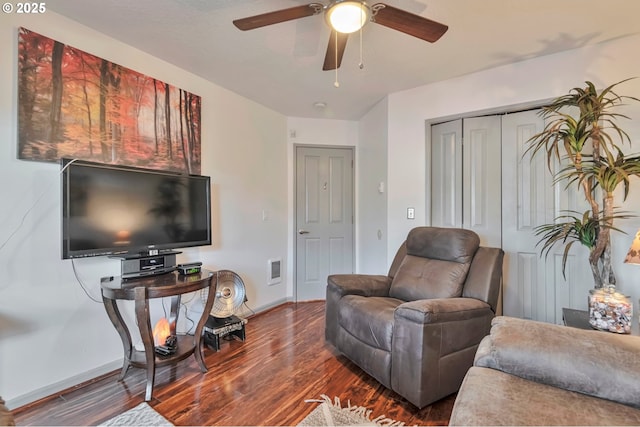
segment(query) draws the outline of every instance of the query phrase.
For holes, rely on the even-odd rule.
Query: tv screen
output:
[[[107,255],[148,255],[152,250],[161,252],[173,249],[211,244],[210,178],[206,176],[182,175],[176,173],[102,164],[78,160],[62,159],[62,259]]]

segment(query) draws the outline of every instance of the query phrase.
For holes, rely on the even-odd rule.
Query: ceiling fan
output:
[[[232,22],[236,27],[244,31],[258,28],[287,21],[320,14],[324,12],[326,21],[332,29],[324,61],[323,70],[333,70],[340,67],[349,34],[359,30],[368,22],[376,23],[413,36],[432,43],[438,40],[447,30],[448,26],[437,22],[383,3],[379,3],[369,6],[363,1],[341,0],[333,0],[327,6],[320,3],[312,3],[270,12],[235,20]]]

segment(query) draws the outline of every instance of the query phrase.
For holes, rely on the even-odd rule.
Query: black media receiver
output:
[[[121,258],[121,277],[124,279],[138,278],[153,275],[167,273],[176,270],[176,255],[180,253],[172,251],[163,253],[158,255],[148,256],[134,256],[128,257],[112,256],[112,258]]]

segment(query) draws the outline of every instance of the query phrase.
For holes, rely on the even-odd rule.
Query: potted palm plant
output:
[[[541,114],[546,123],[544,130],[530,138],[528,150],[534,155],[539,152],[546,152],[548,170],[554,175],[554,183],[565,182],[567,187],[575,186],[584,197],[589,207],[585,212],[566,211],[551,224],[540,225],[533,230],[540,237],[541,253],[547,255],[555,245],[564,245],[562,271],[564,276],[568,254],[573,244],[577,242],[587,247],[589,252],[589,263],[593,276],[595,289],[608,288],[609,293],[614,292],[616,280],[611,264],[611,230],[618,230],[613,222],[631,216],[614,207],[614,194],[619,186],[623,187],[623,202],[628,197],[631,177],[640,175],[640,156],[624,154],[621,145],[630,143],[630,137],[616,122],[629,117],[613,111],[627,101],[639,101],[633,97],[618,95],[613,89],[627,79],[599,91],[589,80],[584,88],[573,88],[567,95],[561,96],[542,109]],[[590,301],[590,315],[594,311]]]
[[[589,263],[593,275],[594,287],[589,297],[589,323],[595,328],[621,333],[630,333],[632,306],[627,297],[615,292],[616,277],[611,266],[611,230],[618,230],[613,222],[630,216],[614,207],[614,195],[619,185],[623,187],[623,201],[627,199],[631,177],[640,175],[640,156],[625,154],[621,146],[631,142],[628,134],[616,122],[629,117],[613,111],[627,101],[639,101],[635,97],[617,95],[614,88],[624,80],[599,91],[588,80],[585,87],[574,88],[566,95],[561,96],[542,109],[541,114],[546,123],[544,130],[530,138],[528,151],[532,151],[532,156],[541,151],[546,152],[548,167],[554,178],[554,183],[565,182],[567,187],[575,186],[584,197],[589,207],[585,212],[566,211],[551,224],[543,224],[534,229],[535,235],[540,236],[541,254],[547,255],[556,244],[565,245],[562,260],[562,274],[565,274],[567,256],[573,244],[577,242],[587,247],[589,251]]]

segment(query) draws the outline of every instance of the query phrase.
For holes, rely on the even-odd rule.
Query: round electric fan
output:
[[[232,271],[228,270],[221,270],[217,272],[217,282],[215,292],[215,300],[210,314],[217,318],[225,318],[230,317],[236,313],[245,301],[246,292],[244,284],[239,275]]]

